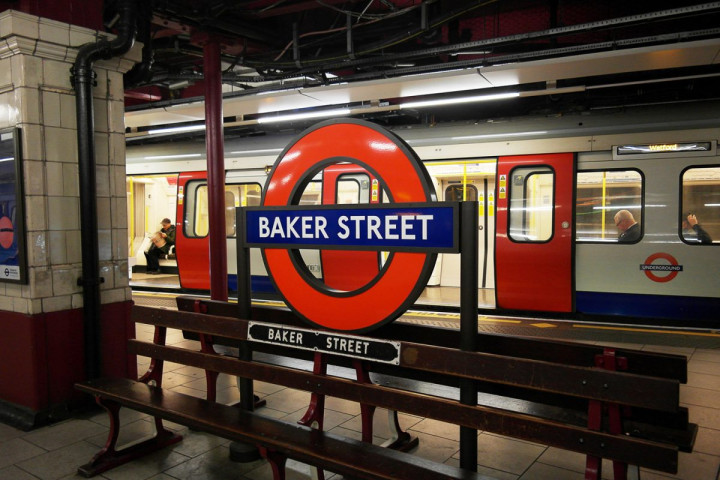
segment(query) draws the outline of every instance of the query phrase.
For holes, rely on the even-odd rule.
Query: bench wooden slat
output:
[[[638,407],[670,412],[676,411],[679,403],[679,381],[657,378],[570,365],[565,365],[523,358],[507,357],[479,352],[467,352],[459,350],[401,341],[401,366],[436,373],[445,374],[562,394]],[[203,314],[199,319],[195,313],[138,307],[134,317],[135,322],[145,323],[240,340],[247,340],[247,320]],[[651,390],[655,395],[646,395]]]
[[[486,476],[428,460],[413,455],[266,417],[234,407],[205,400],[127,379],[113,379],[103,378],[75,384],[81,391],[110,400],[144,413],[158,416],[203,431],[229,439],[263,445],[296,460],[323,468],[353,478],[380,480],[431,478],[441,480],[493,480]]]
[[[309,372],[272,365],[244,361],[231,357],[226,357],[134,340],[129,343],[129,352],[163,360],[264,381],[288,387],[332,396],[431,418],[472,428],[511,436],[579,452],[587,452],[595,455],[666,472],[676,472],[678,452],[676,447],[621,435],[613,435],[489,407],[463,405],[455,401],[371,384],[365,384],[328,376],[319,377]]]
[[[600,346],[555,340],[527,338],[482,333],[478,333],[476,342],[480,351],[500,355],[513,356],[572,365],[586,366],[594,364],[595,355],[602,354],[604,349]],[[684,356],[653,352],[644,352],[617,348],[617,355],[628,358],[629,373],[652,376],[677,380],[681,383],[687,383],[687,360]],[[459,330],[416,325],[395,321],[372,333],[380,338],[403,339],[414,342],[456,348],[460,345]],[[297,326],[307,326],[286,308],[253,305],[252,310],[252,318],[262,319],[268,322]],[[238,308],[236,304],[204,299],[200,302],[210,315],[237,317]],[[189,297],[177,297],[178,310],[192,311],[196,299]]]

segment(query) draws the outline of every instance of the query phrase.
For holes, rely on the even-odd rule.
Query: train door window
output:
[[[241,184],[226,184],[225,199],[225,209],[226,235],[229,237],[236,237],[236,217],[235,212],[236,207],[247,206],[256,206],[260,205],[261,197],[261,186],[257,183],[245,183]]]
[[[191,238],[203,237],[207,236],[209,229],[207,183],[204,181],[189,181],[186,186],[185,191],[184,236]]]
[[[550,240],[553,234],[553,212],[555,176],[552,168],[546,166],[517,167],[510,172],[511,183],[509,194],[509,226],[508,230],[510,238],[517,242],[544,242]],[[499,196],[504,195],[501,190]]]
[[[720,167],[695,167],[685,170],[682,175],[682,196],[679,226],[681,240],[689,244],[698,245],[711,244],[715,241],[720,240]]]
[[[370,203],[370,176],[364,173],[352,173],[340,175],[337,180],[336,191],[336,204],[361,204]]]
[[[642,174],[636,170],[602,170],[600,171],[581,171],[577,175],[576,216],[576,241],[581,242],[618,242],[618,231],[614,219],[617,212],[621,210],[628,210],[637,222],[641,224],[643,181]]]
[[[444,201],[454,202],[465,201],[477,201],[477,188],[473,185],[467,183],[463,184],[458,183],[456,184],[451,184],[446,187],[444,194]]]

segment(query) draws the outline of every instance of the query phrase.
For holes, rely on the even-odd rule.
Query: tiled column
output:
[[[0,13],[0,128],[21,127],[28,276],[28,285],[0,283],[0,365],[17,364],[17,370],[0,369],[0,421],[4,418],[2,408],[20,410],[13,415],[39,417],[56,405],[70,405],[75,396],[71,384],[83,376],[82,289],[77,283],[82,273],[81,254],[75,98],[70,71],[80,46],[97,40],[98,32],[10,10]],[[131,294],[128,283],[123,74],[141,57],[140,46],[136,45],[126,56],[96,63],[97,85],[93,91],[96,124],[95,128],[100,266],[104,281],[101,292],[104,371],[126,375],[131,362],[125,360],[124,343],[130,333],[128,316]]]

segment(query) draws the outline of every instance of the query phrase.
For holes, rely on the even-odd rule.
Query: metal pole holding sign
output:
[[[464,351],[474,351],[478,348],[476,344],[477,332],[478,278],[478,203],[473,201],[461,202],[460,211],[460,232],[461,268],[460,272],[461,284],[460,327],[460,348]],[[461,468],[477,472],[477,430],[460,426],[460,464]],[[463,379],[460,383],[460,403],[467,405],[477,405],[477,386],[474,380]]]

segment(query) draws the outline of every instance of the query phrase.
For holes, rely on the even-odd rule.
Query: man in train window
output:
[[[712,244],[712,239],[710,236],[700,225],[695,214],[688,212],[683,215],[682,224],[682,231],[683,239],[689,243]]]
[[[631,212],[627,210],[620,210],[614,215],[614,220],[619,232],[618,241],[622,243],[630,243],[635,242],[640,239],[641,234],[640,227],[634,218]]]
[[[152,240],[153,244],[145,255],[147,263],[146,273],[150,274],[160,274],[159,257],[167,255],[171,246],[175,245],[176,231],[175,227],[171,222],[169,218],[164,218],[161,222],[162,229],[152,236]]]

